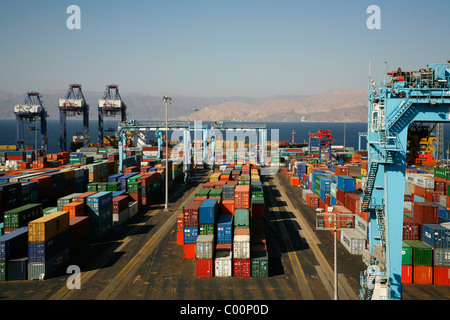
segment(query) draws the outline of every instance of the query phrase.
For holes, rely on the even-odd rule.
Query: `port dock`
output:
[[[269,260],[269,276],[262,278],[221,278],[217,277],[203,278],[195,276],[195,259],[184,259],[182,246],[177,245],[176,232],[176,217],[183,210],[183,205],[208,179],[211,174],[209,170],[199,170],[191,183],[177,186],[170,195],[170,211],[166,212],[163,205],[153,205],[147,210],[136,215],[101,241],[91,244],[83,254],[72,258],[70,263],[80,267],[79,289],[69,289],[67,285],[68,274],[61,272],[43,281],[8,281],[1,284],[0,298],[8,300],[263,300],[333,300],[333,236],[331,232],[315,230],[315,210],[309,207],[301,200],[301,188],[292,186],[282,173],[262,178],[266,199],[265,230]],[[344,300],[358,300],[360,286],[359,274],[365,267],[360,256],[352,255],[338,243],[338,298]],[[404,300],[437,300],[450,298],[450,286],[431,286],[414,284],[404,286]]]

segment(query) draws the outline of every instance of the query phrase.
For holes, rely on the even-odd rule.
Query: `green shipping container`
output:
[[[141,187],[142,183],[139,181],[128,182],[128,192],[133,193],[137,193],[141,192]]]
[[[402,243],[402,265],[412,265],[413,263],[413,254],[411,246],[404,241]]]
[[[99,191],[97,189],[97,184],[99,183],[89,183],[87,186],[87,191],[90,192],[95,192]]]
[[[214,189],[210,189],[209,196],[210,197],[221,197],[222,195],[222,190],[221,188],[218,188]]]
[[[214,224],[199,224],[199,235],[214,235]]]
[[[98,183],[97,184],[97,191],[101,192],[108,191],[108,183],[106,182],[100,182]]]
[[[432,266],[433,258],[433,252],[431,247],[425,243],[421,241],[417,240],[405,240],[404,242],[411,246],[412,250],[413,260],[413,265],[420,266]]]
[[[450,179],[450,168],[439,168],[435,167],[434,170],[434,176],[440,178],[446,179]]]
[[[107,190],[105,191],[120,191],[121,189],[121,183],[119,182],[109,182],[107,186]]]
[[[235,209],[234,219],[234,226],[237,227],[241,227],[248,228],[250,223],[249,222],[250,217],[249,210],[247,209]]]
[[[268,277],[269,273],[269,270],[268,255],[266,250],[256,250],[251,251],[251,277]]]
[[[18,228],[22,227],[27,226],[28,222],[29,222],[43,216],[42,204],[29,204],[10,210],[6,211],[4,214],[4,228]]]
[[[6,267],[7,263],[5,260],[1,260],[3,261],[0,261],[0,281],[6,281],[7,279],[6,275],[7,275],[6,271]]]
[[[206,197],[204,196],[208,197],[209,194],[211,189],[207,189],[203,188],[204,189],[199,189],[199,190],[196,194],[197,197]]]

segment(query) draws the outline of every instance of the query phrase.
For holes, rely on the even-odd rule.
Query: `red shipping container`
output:
[[[349,175],[350,173],[349,167],[341,166],[336,166],[335,169],[335,174],[338,175]]]
[[[215,182],[210,182],[212,181],[205,183],[203,186],[204,189],[214,189],[215,187]]]
[[[80,217],[76,217],[69,219],[69,231],[70,243],[71,243],[77,240],[83,236],[89,234],[89,217],[87,216],[78,216]]]
[[[194,259],[196,258],[195,249],[196,244],[194,243],[192,244],[184,244],[183,247],[183,251],[184,259]]]
[[[184,215],[185,214],[181,213],[177,216],[177,232],[183,232],[184,230]]]
[[[308,206],[314,208],[318,208],[319,206],[319,199],[320,199],[316,194],[312,193],[307,193],[306,196],[306,202]]]
[[[336,188],[336,201],[337,201],[342,205],[344,206],[345,204],[345,196],[346,192],[342,190],[341,190],[338,188]]]
[[[445,181],[441,181],[434,179],[435,186],[434,189],[436,191],[441,191],[445,192],[442,194],[446,194],[446,185]]]
[[[355,193],[351,192],[346,192],[344,195],[344,206],[349,209],[352,213],[359,213],[360,211],[360,201],[361,199],[359,195]]]
[[[433,282],[433,267],[431,266],[418,266],[414,265],[413,268],[413,283],[420,284],[432,284]]]
[[[184,209],[183,214],[184,212],[184,225],[187,226],[197,226],[198,224],[199,213],[199,209],[202,203],[202,201],[198,201],[194,200],[189,202]]]
[[[423,198],[426,198],[426,193],[430,191],[435,191],[432,189],[426,189],[426,188],[415,185],[413,185],[413,194],[417,195]]]
[[[113,199],[113,213],[118,214],[127,208],[129,204],[129,199],[128,195],[123,195],[125,196],[118,196],[114,198]]]
[[[228,215],[234,215],[235,211],[235,207],[234,200],[222,200],[221,207],[221,214]]]
[[[213,275],[213,268],[214,264],[213,263],[213,259],[196,259],[196,276],[199,277],[212,277]]]
[[[86,198],[98,192],[89,191],[76,196],[72,198],[72,202],[84,202],[86,205]]]
[[[235,209],[246,209],[250,208],[250,186],[248,185],[237,185],[235,189]]]
[[[426,191],[425,196],[425,200],[428,202],[439,202],[440,200],[440,196],[445,194],[444,193],[443,191],[436,191],[428,190],[430,191]]]
[[[413,281],[413,266],[411,265],[402,265],[401,278],[401,283],[412,283]]]
[[[433,272],[434,270],[434,284],[437,285],[445,285],[449,286],[450,284],[450,267],[439,266],[435,266]]]
[[[423,223],[438,224],[438,218],[439,220],[438,211],[438,207],[430,203],[424,202],[414,202],[412,208],[412,216],[416,219]]]
[[[184,231],[177,231],[177,245],[184,245]]]
[[[421,223],[416,220],[406,216],[404,216],[403,219],[403,240],[420,240],[421,230]]]
[[[233,259],[233,276],[236,277],[250,277],[251,275],[251,270],[250,259]]]
[[[251,217],[254,218],[264,218],[265,214],[265,205],[261,204],[253,204],[252,202],[251,209]]]

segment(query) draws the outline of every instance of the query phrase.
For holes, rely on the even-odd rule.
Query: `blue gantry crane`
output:
[[[48,114],[44,107],[42,102],[41,95],[37,92],[27,92],[27,94],[23,104],[19,104],[14,107],[14,112],[16,116],[17,130],[17,138],[16,142],[19,150],[25,150],[24,139],[24,123],[31,123],[36,121],[40,118],[41,126],[40,130],[41,134],[41,149],[45,154],[47,151],[47,120]]]
[[[89,107],[83,94],[81,84],[70,84],[65,99],[59,99],[60,123],[60,152],[67,151],[67,127],[66,120],[67,116],[76,116],[82,114],[83,116],[83,133],[81,134],[83,138],[83,146],[86,147],[89,143],[90,139],[89,134]],[[80,133],[76,132],[76,137],[80,136]]]
[[[378,267],[377,275],[387,288],[387,299],[400,300],[402,296],[401,271],[405,177],[408,127],[412,122],[431,122],[442,123],[450,121],[450,60],[445,63],[433,63],[417,71],[405,72],[400,69],[390,72],[385,71],[385,75],[378,86],[369,80],[368,109],[369,114],[368,125],[368,174],[363,189],[363,197],[361,205],[361,210],[369,213],[369,237],[368,242],[370,253],[369,258],[362,259],[369,265]],[[361,280],[361,298],[370,299],[373,292],[373,286],[367,282],[367,274],[362,273]],[[383,251],[382,257],[375,255],[374,246],[381,247]]]
[[[98,146],[103,148],[104,142],[104,126],[103,128],[104,117],[114,117],[120,113],[121,118],[121,122],[125,122],[127,119],[126,113],[127,109],[126,104],[123,102],[119,92],[118,85],[111,84],[106,87],[104,94],[103,99],[99,99],[98,108]]]

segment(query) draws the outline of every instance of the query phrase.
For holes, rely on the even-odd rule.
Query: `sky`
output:
[[[12,1],[0,0],[0,90],[23,94],[29,91],[66,90],[71,83],[80,83],[84,91],[103,92],[107,84],[118,84],[120,92],[204,97],[225,96],[269,97],[279,95],[304,95],[317,94],[329,90],[368,90],[369,62],[372,78],[378,81],[386,69],[419,70],[430,63],[445,62],[450,58],[449,21],[450,0],[417,1],[335,0],[138,0],[123,1],[89,0],[24,0]],[[369,29],[366,24],[373,14],[366,11],[371,4],[380,7],[380,29]],[[71,4],[80,7],[80,29],[68,29],[67,22],[73,15],[66,10]]]

